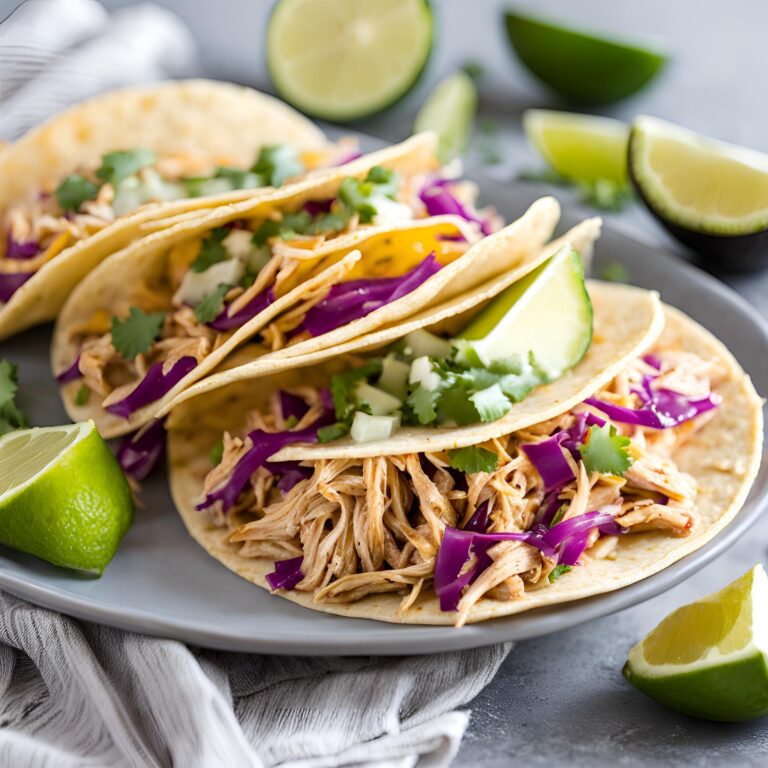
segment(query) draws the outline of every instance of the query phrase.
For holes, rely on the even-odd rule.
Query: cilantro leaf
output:
[[[210,461],[213,466],[218,466],[221,462],[223,457],[224,447],[223,440],[218,440],[211,449],[209,455]]]
[[[91,392],[90,388],[84,384],[78,390],[75,396],[74,401],[75,405],[79,406],[83,406],[87,404],[90,398]]]
[[[134,174],[141,169],[154,163],[156,158],[155,154],[151,149],[139,148],[134,150],[124,150],[108,153],[102,156],[102,166],[95,172],[98,178],[113,185]]]
[[[550,529],[561,522],[565,514],[569,507],[569,503],[563,503],[557,510],[549,524]]]
[[[469,390],[460,384],[454,384],[445,388],[440,394],[438,406],[441,421],[454,422],[460,426],[474,423],[480,420],[477,409],[472,401]]]
[[[306,169],[300,159],[298,150],[295,146],[287,144],[277,144],[279,145],[266,146],[262,148],[257,160],[251,169],[252,172],[261,176],[267,185],[277,187],[283,184],[288,178],[302,174]]]
[[[587,441],[578,446],[587,471],[622,476],[629,467],[633,461],[627,449],[630,444],[630,438],[618,434],[615,426],[607,424],[602,427],[591,426],[587,434]]]
[[[0,363],[0,434],[29,426],[25,416],[15,403],[14,399],[18,389],[18,366],[4,359]]]
[[[378,166],[374,166],[363,181],[352,177],[346,177],[341,183],[338,194],[338,200],[344,210],[359,216],[361,223],[371,223],[378,212],[376,206],[376,198],[386,197],[394,199],[400,184],[400,178],[395,172]]]
[[[223,261],[228,258],[228,253],[222,241],[226,238],[230,231],[227,227],[219,227],[212,230],[202,241],[199,253],[191,265],[192,271],[199,273],[203,272],[215,264]]]
[[[498,458],[496,454],[486,449],[476,446],[469,446],[460,449],[449,451],[450,466],[468,474],[472,474],[480,472],[491,473],[496,469],[498,462]]]
[[[347,226],[351,218],[351,213],[347,211],[341,210],[318,214],[306,229],[305,234],[312,235],[334,233],[344,230]]]
[[[348,434],[350,430],[350,423],[343,421],[326,426],[320,428],[317,433],[317,438],[319,443],[326,443],[335,440]]]
[[[228,180],[232,185],[234,189],[247,189],[268,186],[265,178],[260,174],[232,167],[221,166],[216,168],[213,178],[220,178]]]
[[[436,403],[439,392],[432,391],[419,386],[411,394],[408,398],[407,403],[419,424],[426,425],[435,421],[437,417]]]
[[[71,174],[64,179],[53,192],[59,205],[64,211],[77,211],[84,202],[97,196],[99,190],[98,186],[82,176],[77,174]]]
[[[200,302],[195,308],[194,312],[196,320],[202,324],[208,323],[215,319],[222,309],[226,293],[230,290],[231,286],[221,282],[218,286],[204,296]]]
[[[127,360],[131,360],[140,354],[147,352],[160,334],[165,318],[165,312],[146,313],[135,307],[131,307],[127,318],[121,320],[115,317],[112,318],[112,344],[120,355]]]
[[[508,398],[503,392],[498,382],[491,386],[475,393],[469,397],[477,410],[481,421],[486,422],[494,421],[505,415],[510,409],[512,404]]]
[[[573,567],[568,565],[562,564],[557,564],[552,570],[549,574],[548,578],[550,583],[554,583],[560,576],[571,571]]]
[[[336,417],[341,421],[347,419],[356,408],[356,398],[354,392],[357,383],[362,380],[367,380],[378,376],[383,368],[380,358],[369,361],[363,365],[332,376],[330,388],[333,399]]]

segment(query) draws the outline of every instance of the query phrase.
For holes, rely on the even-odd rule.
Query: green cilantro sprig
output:
[[[194,312],[196,320],[202,324],[208,323],[212,321],[218,316],[222,309],[224,302],[224,298],[232,286],[221,282],[218,286],[204,296],[200,302],[195,308]]]
[[[219,227],[213,229],[202,241],[199,253],[192,263],[190,268],[197,273],[203,272],[215,264],[227,260],[228,254],[223,242],[231,230],[226,227]]]
[[[0,435],[21,428],[25,428],[29,425],[26,417],[16,404],[15,399],[18,389],[18,366],[3,358],[0,362]]]
[[[58,186],[54,192],[54,195],[60,207],[65,211],[77,211],[85,201],[95,198],[98,193],[99,187],[95,184],[82,176],[78,174],[71,174],[64,179]]]
[[[555,582],[558,578],[564,574],[569,572],[572,570],[572,566],[567,565],[563,564],[557,564],[552,570],[549,574],[548,579],[551,584]]]
[[[151,165],[157,160],[154,151],[144,148],[139,148],[131,150],[124,150],[108,153],[102,156],[102,165],[96,172],[96,176],[104,182],[115,185],[126,178],[136,173],[143,168]]]
[[[462,471],[468,474],[474,474],[479,472],[490,473],[496,470],[498,463],[498,458],[496,454],[488,450],[478,446],[468,446],[463,448],[449,451],[450,466],[455,469]]]
[[[266,146],[261,149],[259,156],[250,171],[262,177],[265,185],[277,187],[282,185],[287,179],[304,173],[306,169],[300,159],[298,150],[295,146],[287,144],[277,144],[279,145]]]
[[[579,450],[587,471],[622,476],[631,465],[633,460],[628,451],[630,439],[617,433],[615,426],[606,423],[603,427],[593,426],[588,431],[585,443],[579,445]]]
[[[131,307],[127,319],[112,318],[112,344],[120,355],[127,360],[132,360],[137,356],[147,352],[160,334],[165,320],[165,312],[146,313],[135,307]]]

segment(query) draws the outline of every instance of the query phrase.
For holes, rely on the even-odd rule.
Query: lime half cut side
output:
[[[755,151],[705,137],[669,122],[652,117],[640,116],[633,122],[630,140],[629,161],[632,180],[647,205],[666,222],[693,231],[715,235],[732,236],[754,234],[768,229],[768,154]]]
[[[97,431],[93,421],[73,425],[19,430],[0,436],[0,543],[37,556],[54,564],[100,574],[112,558],[131,521],[133,506],[131,491],[116,459]]]
[[[721,591],[675,610],[630,651],[623,673],[631,684],[654,699],[682,713],[718,721],[743,721],[768,714],[768,578],[762,565],[758,565]]]
[[[276,89],[282,97],[309,115],[329,120],[346,121],[361,118],[382,110],[408,93],[418,79],[431,53],[433,28],[431,11],[425,0],[279,0],[272,13],[267,31],[267,64]]]
[[[592,305],[585,285],[583,268],[580,256],[569,245],[564,245],[548,260],[528,275],[506,289],[486,305],[459,337],[459,348],[468,345],[484,365],[490,365],[493,361],[517,356],[521,361],[527,361],[531,352],[537,363],[551,379],[557,378],[580,361],[591,344],[593,324]]]
[[[549,110],[529,109],[523,115],[523,125],[528,139],[552,168],[562,176],[572,181],[587,183],[609,180],[621,188],[627,185],[627,148],[630,128],[621,121],[610,118]]]
[[[590,105],[606,104],[625,98],[645,86],[659,73],[666,61],[666,55],[658,51],[576,30],[509,10],[505,15],[507,36],[510,44],[524,65],[543,82],[566,99],[579,104]]]

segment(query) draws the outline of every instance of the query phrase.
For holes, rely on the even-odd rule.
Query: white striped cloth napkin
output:
[[[78,768],[182,766],[186,768],[250,767],[331,768],[346,766],[397,768],[448,766],[456,754],[470,714],[460,710],[491,680],[512,646],[505,646],[425,657],[312,659],[209,652],[189,648],[175,641],[148,637],[77,621],[0,593],[0,766],[19,768]],[[197,73],[195,46],[183,22],[167,11],[151,4],[132,6],[111,16],[94,0],[29,0],[0,25],[0,138],[10,140],[66,105],[109,88]]]

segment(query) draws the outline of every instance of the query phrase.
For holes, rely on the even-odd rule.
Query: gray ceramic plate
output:
[[[643,601],[677,584],[732,544],[759,515],[768,482],[768,468],[764,462],[752,495],[731,526],[707,546],[663,572],[627,588],[593,598],[462,628],[404,626],[335,617],[301,608],[245,582],[221,566],[189,538],[171,503],[161,472],[144,486],[146,509],[139,512],[116,557],[100,580],[79,576],[0,547],[0,587],[34,602],[78,617],[131,630],[175,638],[193,644],[233,650],[308,655],[335,654],[409,654],[460,649],[555,632]],[[595,274],[609,261],[625,265],[635,284],[660,290],[664,300],[686,311],[722,339],[750,373],[759,391],[768,393],[768,333],[764,324],[743,299],[706,274],[609,228],[599,242]],[[0,355],[21,365],[22,403],[36,425],[48,425],[67,421],[48,368],[48,329],[37,329],[0,346]],[[481,179],[484,198],[493,202],[508,221],[516,217],[533,199],[532,191]],[[564,226],[574,223],[576,217],[565,217]]]

